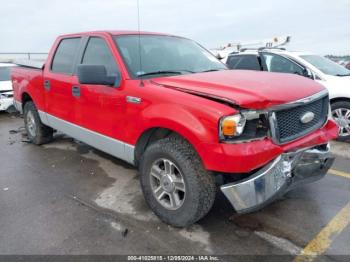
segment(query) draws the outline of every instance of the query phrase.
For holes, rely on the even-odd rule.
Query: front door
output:
[[[75,114],[78,124],[82,128],[81,132],[85,134],[84,138],[86,142],[102,150],[120,158],[129,161],[129,157],[125,152],[125,142],[124,144],[125,134],[124,123],[127,117],[125,93],[125,87],[122,80],[117,86],[83,84],[79,84],[78,77],[74,75],[73,80],[73,84],[79,91],[79,95],[75,96],[76,104]],[[83,55],[78,63],[92,65],[102,65],[106,68],[108,76],[120,76],[120,72],[110,48],[105,40],[100,37],[90,37],[88,41]]]
[[[260,52],[260,56],[262,60],[262,64],[264,69],[264,71],[274,72],[285,73],[296,74],[301,76],[305,76],[305,68],[302,66],[291,60],[290,59],[280,55],[266,52]]]

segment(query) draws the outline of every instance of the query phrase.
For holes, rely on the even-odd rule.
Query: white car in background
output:
[[[9,63],[0,63],[0,111],[5,111],[9,109],[13,104],[13,92],[11,78],[11,68],[15,66],[17,66],[16,65]]]
[[[235,69],[254,70],[298,74],[310,78],[325,86],[329,91],[332,114],[339,126],[339,136],[338,140],[344,141],[350,139],[350,70],[322,56],[306,52],[299,52],[289,51],[279,48],[262,48],[258,49],[243,49],[239,52],[233,53],[221,60],[226,63],[230,69]]]

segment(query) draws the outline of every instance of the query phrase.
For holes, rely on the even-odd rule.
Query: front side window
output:
[[[257,56],[255,55],[233,55],[235,56],[230,56],[228,59],[227,64],[230,69],[234,69],[251,70],[256,70],[260,71],[261,69],[259,61]]]
[[[107,44],[104,39],[97,37],[91,37],[89,40],[82,60],[82,64],[95,65],[101,65],[105,66],[107,73],[108,76],[116,76],[118,71],[118,69],[116,63],[112,54]]]
[[[0,67],[0,81],[10,81],[11,79],[11,74],[10,76],[11,68],[9,67]]]
[[[304,74],[304,68],[290,60],[282,56],[274,54],[267,53],[263,53],[262,56],[264,60],[265,64],[267,68],[267,71],[272,72],[289,73],[301,75],[303,76]]]
[[[52,71],[57,73],[72,74],[73,72],[75,58],[78,52],[80,42],[80,38],[66,38],[68,39],[63,39],[60,43],[55,53],[51,67]]]
[[[324,57],[316,55],[301,55],[303,56],[299,56],[304,59],[309,63],[316,67],[318,69],[325,74],[329,75],[338,76],[349,76],[350,74],[350,70],[349,70],[342,66]]]
[[[159,75],[166,74],[170,75],[177,74],[196,73],[201,72],[227,69],[225,65],[223,64],[213,55],[196,43],[194,41],[178,37],[154,35],[123,35],[114,37],[116,44],[129,71],[130,75],[134,78],[138,78],[149,74],[153,76]]]

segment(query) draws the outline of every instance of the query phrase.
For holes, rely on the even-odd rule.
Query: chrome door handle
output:
[[[48,92],[50,90],[51,86],[50,85],[50,81],[49,80],[45,80],[44,83],[44,87]]]
[[[137,97],[130,96],[126,96],[126,101],[130,103],[140,104],[142,100],[141,98]]]

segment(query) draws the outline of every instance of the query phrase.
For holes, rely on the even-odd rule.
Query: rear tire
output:
[[[191,225],[206,215],[210,210],[214,202],[216,193],[216,188],[214,176],[204,168],[199,157],[190,144],[179,136],[171,136],[155,142],[148,147],[142,156],[139,167],[140,181],[144,196],[147,203],[156,215],[164,222],[177,227],[186,227]]]
[[[333,118],[337,123],[339,127],[339,131],[337,140],[340,141],[349,141],[350,139],[350,102],[348,101],[336,101],[338,102],[331,103],[331,107],[332,115]]]
[[[28,139],[34,144],[39,145],[52,141],[53,137],[53,129],[43,124],[40,119],[39,114],[35,105],[33,102],[30,101],[25,103],[24,108],[24,118],[25,128],[27,132]]]

